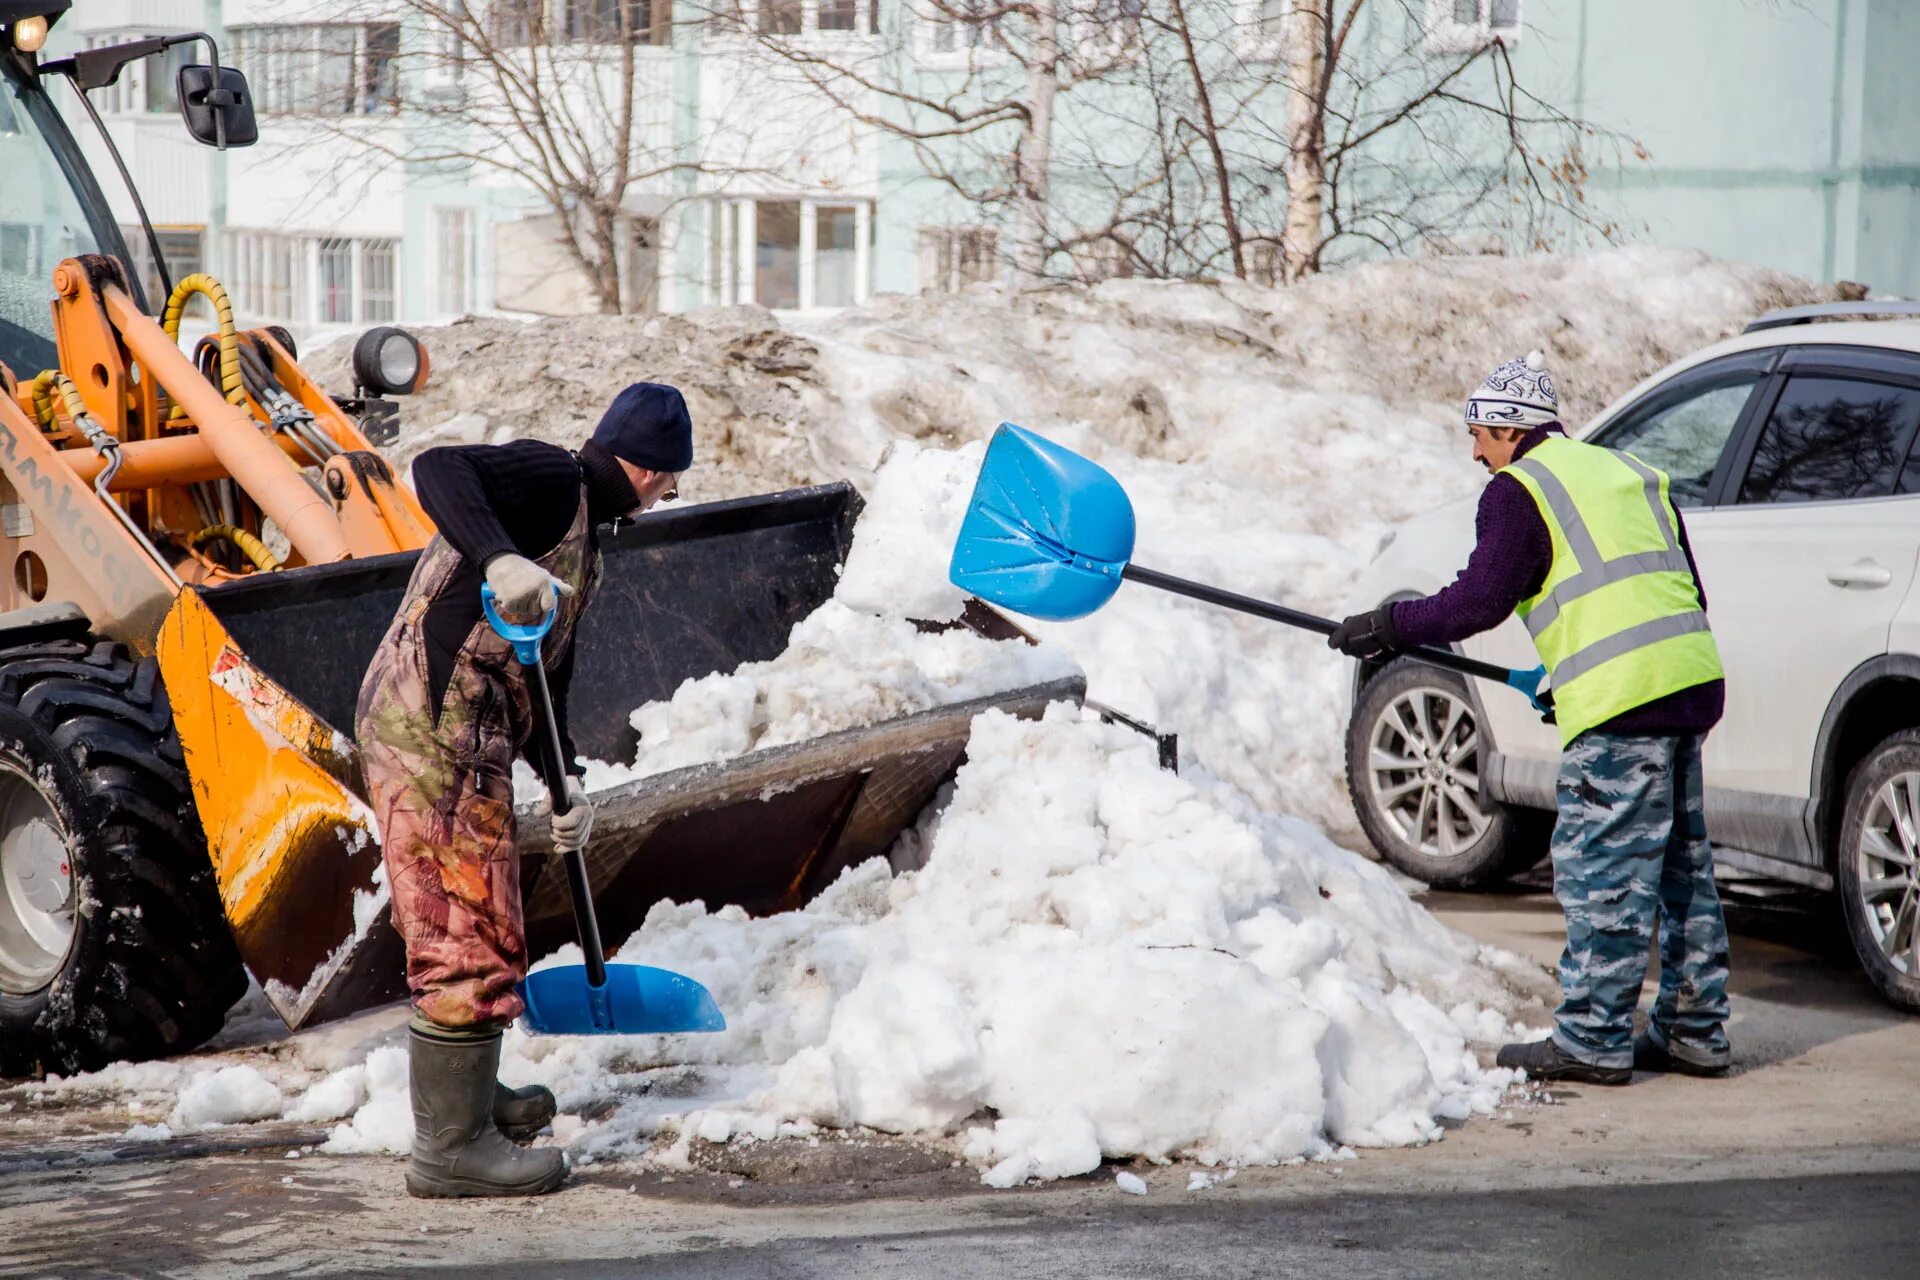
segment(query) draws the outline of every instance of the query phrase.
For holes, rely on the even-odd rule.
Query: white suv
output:
[[[1705,743],[1707,825],[1723,870],[1839,893],[1853,944],[1867,975],[1891,1002],[1920,1011],[1920,593],[1915,590],[1920,531],[1920,305],[1859,303],[1788,309],[1761,317],[1742,333],[1669,366],[1605,409],[1578,438],[1629,452],[1670,473],[1672,500],[1683,510],[1727,674],[1727,714]],[[1434,886],[1470,887],[1532,865],[1546,852],[1558,759],[1558,736],[1515,694],[1403,659],[1357,669],[1347,739],[1347,774],[1359,821],[1385,860]],[[1474,500],[1464,500],[1402,525],[1359,581],[1354,609],[1438,591],[1466,561],[1473,542]],[[1472,656],[1518,667],[1538,663],[1522,625],[1513,619],[1460,647]],[[1885,322],[1811,323],[1843,316],[1882,316]]]

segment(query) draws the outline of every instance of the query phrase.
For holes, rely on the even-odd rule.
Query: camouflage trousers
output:
[[[1588,732],[1565,748],[1558,780],[1558,817],[1552,841],[1555,893],[1565,912],[1568,939],[1559,965],[1563,1000],[1555,1015],[1554,1037],[1563,1050],[1584,1062],[1607,1067],[1631,1066],[1633,1023],[1657,927],[1661,961],[1660,984],[1651,1017],[1651,1036],[1676,1057],[1703,1065],[1723,1063],[1731,1052],[1726,1034],[1729,946],[1704,822],[1701,735],[1666,737]]]

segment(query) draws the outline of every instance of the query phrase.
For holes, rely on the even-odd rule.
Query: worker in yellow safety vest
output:
[[[1732,1054],[1726,1034],[1728,943],[1703,816],[1701,744],[1725,708],[1723,674],[1684,524],[1669,495],[1668,476],[1629,454],[1577,442],[1565,436],[1545,358],[1537,351],[1495,369],[1468,400],[1465,417],[1476,460],[1494,475],[1478,503],[1476,547],[1455,582],[1433,595],[1346,618],[1328,642],[1350,656],[1379,661],[1406,647],[1449,644],[1521,616],[1546,667],[1563,748],[1552,849],[1555,889],[1568,923],[1560,970],[1563,998],[1548,1039],[1502,1047],[1496,1061],[1537,1078],[1627,1084],[1634,1068],[1709,1076],[1726,1074]],[[1660,988],[1647,1030],[1636,1039],[1632,1025],[1657,924],[1661,953]]]

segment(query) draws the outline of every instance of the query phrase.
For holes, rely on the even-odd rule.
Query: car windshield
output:
[[[59,262],[76,254],[102,252],[102,246],[117,243],[116,231],[99,201],[82,196],[91,186],[74,145],[42,88],[10,59],[0,58],[0,201],[0,358],[17,378],[29,378],[57,362],[50,306],[53,271]]]

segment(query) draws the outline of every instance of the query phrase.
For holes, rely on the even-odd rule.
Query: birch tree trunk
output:
[[[1060,45],[1060,17],[1057,0],[1033,0],[1032,42],[1026,64],[1027,86],[1024,119],[1015,158],[1015,217],[1013,262],[1017,274],[1028,282],[1043,278],[1046,264],[1046,220],[1050,183],[1053,111],[1059,87]]]
[[[1325,212],[1324,96],[1327,88],[1326,65],[1330,0],[1293,0],[1286,54],[1291,95],[1289,103],[1289,151],[1286,169],[1287,212],[1282,244],[1284,275],[1294,281],[1315,271]]]

